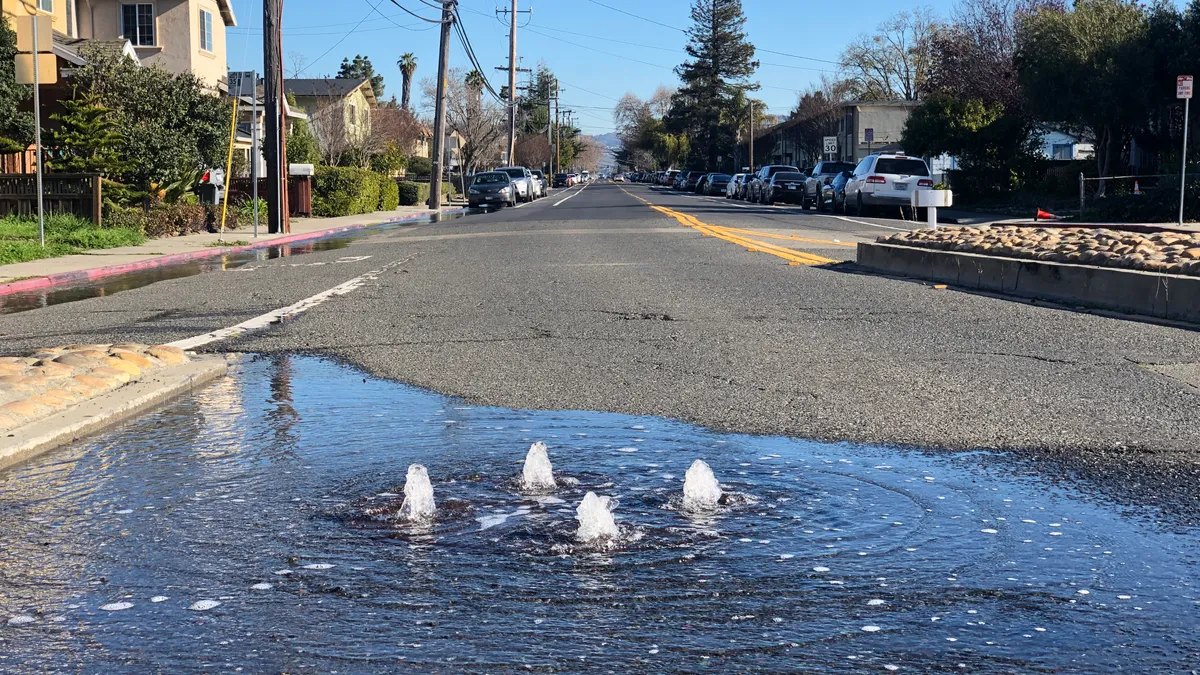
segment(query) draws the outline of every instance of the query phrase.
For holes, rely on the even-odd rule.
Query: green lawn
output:
[[[0,219],[0,265],[60,256],[92,250],[137,245],[145,242],[145,237],[141,232],[128,228],[97,228],[90,221],[67,215],[47,216],[45,223],[46,246],[42,247],[39,242],[37,219],[10,216]]]

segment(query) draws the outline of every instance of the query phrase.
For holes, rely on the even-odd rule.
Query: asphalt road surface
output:
[[[938,449],[1003,449],[1034,458],[1046,469],[1081,474],[1113,497],[1158,505],[1195,523],[1200,510],[1200,464],[1195,453],[1200,426],[1200,332],[981,295],[864,273],[853,266],[854,243],[910,226],[902,221],[838,217],[669,192],[646,186],[604,183],[561,191],[519,208],[404,228],[353,242],[343,249],[273,260],[146,286],[104,297],[0,316],[0,346],[9,354],[48,344],[125,341],[166,342],[220,329],[297,302],[370,272],[358,287],[277,324],[202,347],[210,351],[303,352],[335,357],[372,373],[486,404],[539,409],[589,409],[675,417],[723,430]]]

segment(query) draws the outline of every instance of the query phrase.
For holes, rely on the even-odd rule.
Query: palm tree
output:
[[[402,75],[402,99],[401,106],[405,111],[409,110],[411,86],[413,75],[417,67],[417,59],[413,53],[409,52],[404,54],[398,59],[397,63]]]
[[[483,74],[478,70],[473,70],[465,76],[465,84],[467,88],[473,95],[475,103],[479,103],[481,99],[482,93],[486,82]]]

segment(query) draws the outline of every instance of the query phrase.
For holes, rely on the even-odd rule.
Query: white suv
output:
[[[535,184],[536,179],[528,168],[516,166],[507,166],[505,167],[499,167],[493,170],[506,173],[511,177],[513,182],[517,189],[518,196],[518,201],[527,202],[532,201],[539,196],[537,188]]]
[[[896,153],[868,155],[855,168],[845,187],[845,203],[848,210],[853,210],[856,215],[864,215],[867,209],[877,206],[894,206],[905,207],[911,205],[911,193],[921,189],[932,189],[933,185],[929,168],[923,159]]]

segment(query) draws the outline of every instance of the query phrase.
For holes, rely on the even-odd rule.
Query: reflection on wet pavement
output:
[[[408,667],[425,672],[737,670],[883,672],[1177,672],[1197,663],[1197,560],[1195,533],[1163,532],[1150,513],[1115,509],[1078,488],[1023,474],[1016,463],[980,453],[933,456],[851,445],[716,434],[675,421],[586,412],[533,412],[471,406],[315,359],[279,357],[251,360],[236,374],[158,412],[0,475],[0,516],[8,526],[0,563],[0,670],[130,670],[358,671]],[[621,536],[617,546],[597,547],[575,540],[575,508],[588,490],[612,498]],[[393,520],[410,463],[428,466],[439,511],[429,524]],[[728,498],[708,513],[682,509],[683,476],[697,457],[708,462]],[[521,471],[527,449],[536,440],[546,441],[558,486],[552,493],[522,495]]]

